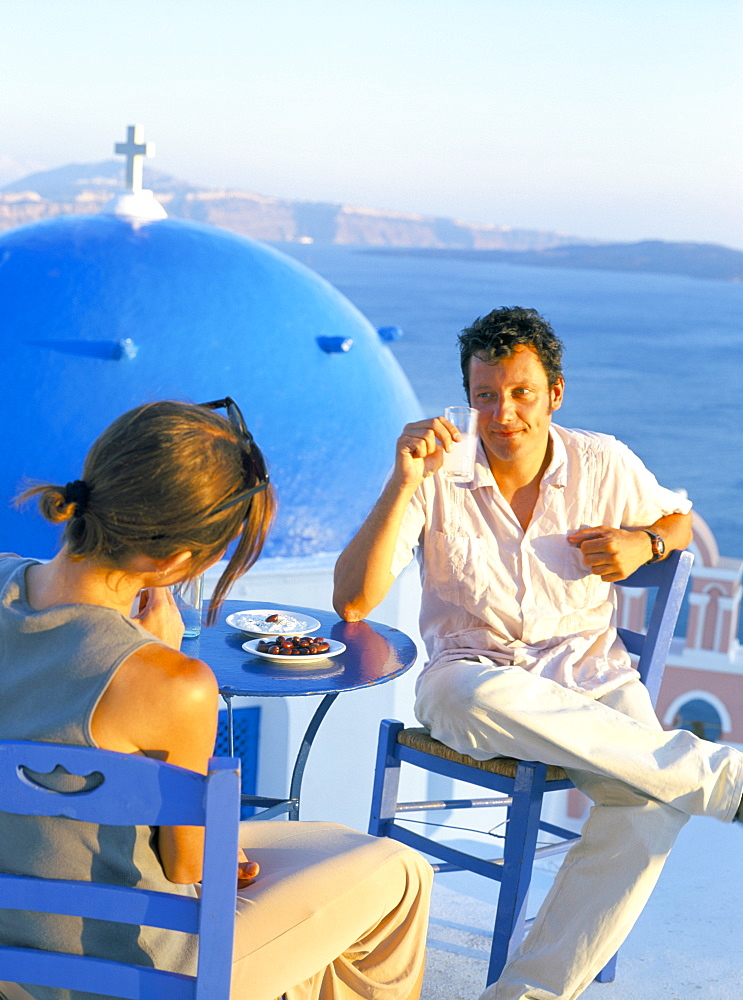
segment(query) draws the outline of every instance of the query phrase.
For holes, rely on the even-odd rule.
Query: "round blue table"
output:
[[[324,696],[313,715],[300,745],[293,769],[288,799],[281,799],[244,795],[243,802],[263,808],[253,819],[268,819],[285,812],[290,819],[298,819],[302,779],[310,748],[320,725],[330,707],[340,693],[385,683],[404,673],[413,666],[418,652],[412,638],[399,630],[383,624],[366,620],[353,623],[343,621],[333,612],[291,605],[275,605],[276,610],[311,616],[320,621],[320,627],[314,634],[341,642],[347,647],[343,653],[317,662],[311,670],[307,664],[298,669],[278,668],[271,662],[245,652],[241,646],[250,637],[226,624],[225,618],[236,611],[262,609],[274,606],[264,601],[225,601],[220,611],[218,621],[213,627],[203,627],[200,636],[182,641],[182,651],[203,660],[214,670],[220,691],[227,705],[230,753],[234,753],[232,715],[232,698],[236,696],[269,697]]]

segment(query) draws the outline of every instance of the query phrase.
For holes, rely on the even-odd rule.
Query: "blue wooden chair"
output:
[[[426,729],[405,729],[400,721],[384,720],[380,729],[369,831],[376,836],[389,836],[441,861],[433,866],[435,871],[469,870],[500,883],[487,980],[488,985],[498,979],[510,951],[518,945],[533,920],[526,918],[527,897],[535,859],[565,852],[581,835],[540,819],[544,793],[573,788],[563,768],[508,758],[479,761],[455,751],[431,738]],[[655,705],[666,660],[693,561],[691,553],[675,551],[664,561],[642,567],[618,585],[641,588],[658,588],[645,635],[620,628],[619,633],[629,652],[639,657],[638,669]],[[508,807],[502,858],[483,859],[414,832],[397,822],[397,817],[421,811],[492,807]],[[398,803],[398,787],[402,762],[501,793],[499,798],[463,799]],[[616,955],[596,978],[604,983],[614,979]],[[537,847],[539,832],[558,838],[555,842]]]
[[[41,940],[34,949],[0,946],[0,981],[59,987],[132,1000],[229,1000],[235,909],[240,779],[237,759],[212,758],[206,776],[148,758],[85,747],[49,743],[0,741],[0,782],[3,811],[16,814],[61,817],[112,825],[189,825],[205,827],[203,883],[200,899],[107,884],[0,874],[0,905],[5,909],[21,909],[161,927],[198,935],[198,964],[196,977],[102,959],[48,951]],[[75,775],[89,776],[97,771],[103,778],[94,789],[69,794],[52,791],[34,782],[27,770],[47,775],[59,764]]]

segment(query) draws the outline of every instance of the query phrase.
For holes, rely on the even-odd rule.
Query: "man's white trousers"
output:
[[[686,731],[663,732],[654,713],[646,690],[639,680],[631,680],[598,701],[514,666],[484,665],[471,659],[439,666],[421,676],[415,710],[419,721],[429,728],[433,737],[458,751],[480,759],[508,756],[562,766],[576,786],[595,802],[580,839],[567,854],[554,883],[521,947],[514,953],[497,983],[487,989],[480,1000],[571,1000],[580,995],[623,942],[641,912],[657,880],[677,834],[691,815],[704,815],[731,822],[743,796],[743,755],[735,749],[701,740]]]

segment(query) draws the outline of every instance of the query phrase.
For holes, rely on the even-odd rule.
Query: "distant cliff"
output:
[[[533,250],[582,242],[579,238],[558,233],[471,224],[455,220],[330,203],[281,200],[242,190],[215,190],[200,188],[144,166],[144,187],[151,188],[170,216],[203,222],[261,240],[281,242],[317,242],[365,246],[472,249]],[[98,212],[122,186],[123,166],[119,160],[93,164],[75,164],[28,176],[0,189],[0,231],[61,214]]]
[[[543,267],[620,270],[676,274],[699,278],[743,281],[743,252],[714,244],[645,241],[637,243],[597,243],[553,232],[471,224],[456,220],[331,203],[283,200],[241,190],[215,190],[200,188],[144,166],[144,184],[153,191],[170,216],[202,222],[265,241],[355,245],[379,252],[449,256]],[[26,177],[0,189],[0,231],[62,214],[99,212],[122,187],[123,163],[111,160],[96,164],[73,164]]]

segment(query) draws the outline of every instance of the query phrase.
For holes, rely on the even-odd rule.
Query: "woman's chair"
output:
[[[42,941],[33,949],[0,946],[0,980],[69,989],[135,1000],[229,1000],[236,892],[240,780],[238,759],[212,758],[206,776],[148,758],[98,749],[49,743],[0,741],[0,782],[3,811],[15,814],[60,817],[110,825],[188,825],[205,827],[204,869],[200,898],[107,884],[0,874],[0,906],[4,909],[28,910],[160,927],[198,935],[198,964],[196,977],[98,958],[47,951]],[[95,776],[96,787],[70,793],[54,792],[33,780],[33,773],[46,775],[60,765],[74,775]]]
[[[431,738],[426,729],[405,729],[400,721],[384,720],[380,728],[369,831],[373,835],[391,837],[443,862],[433,865],[435,871],[467,870],[500,882],[487,982],[492,983],[499,977],[510,951],[519,944],[532,920],[525,917],[534,860],[565,852],[581,835],[540,819],[544,794],[573,787],[563,768],[508,758],[479,761],[455,751]],[[691,553],[675,551],[666,560],[642,567],[617,585],[638,588],[658,588],[646,633],[617,629],[629,652],[639,657],[637,666],[655,704],[693,560]],[[397,817],[420,811],[451,810],[497,806],[508,808],[502,857],[485,860],[417,833],[398,823]],[[402,762],[501,793],[499,798],[460,799],[432,801],[398,802],[398,789]],[[604,983],[614,979],[616,955],[596,978]],[[555,842],[537,847],[540,832],[556,838]]]

